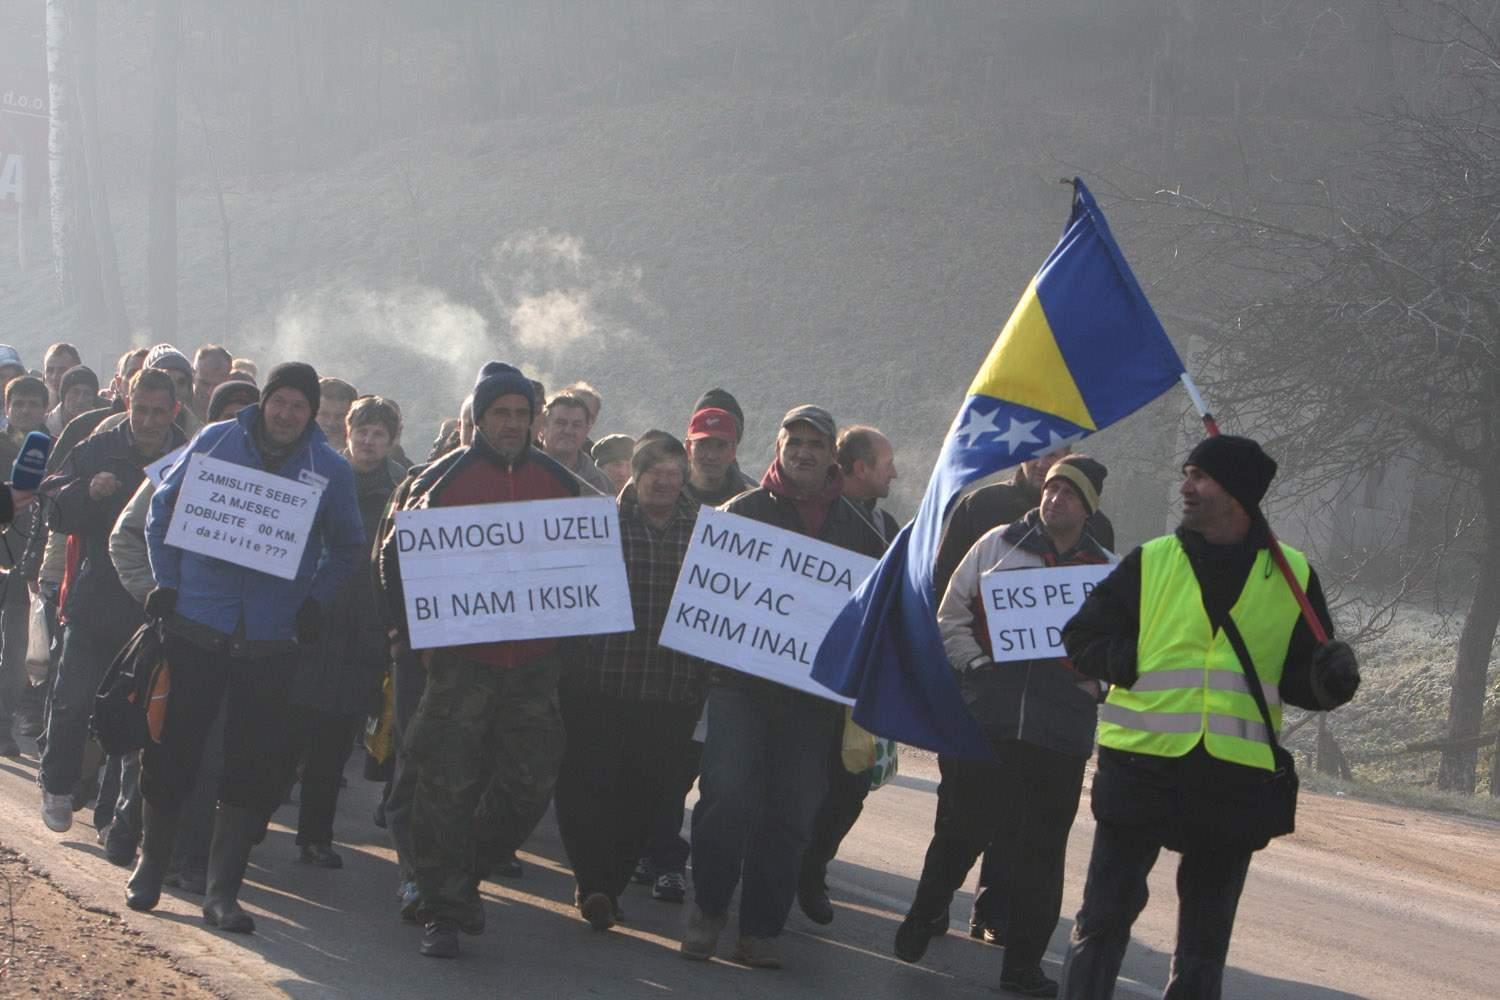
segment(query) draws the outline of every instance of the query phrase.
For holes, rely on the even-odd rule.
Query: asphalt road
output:
[[[459,961],[431,961],[416,954],[418,930],[397,919],[393,854],[370,818],[377,794],[352,761],[337,828],[346,867],[336,872],[298,865],[286,807],[254,856],[242,900],[259,923],[254,937],[227,937],[202,927],[196,897],[168,895],[154,915],[136,915],[123,908],[124,872],[106,863],[84,812],[67,835],[53,835],[41,825],[34,758],[0,761],[0,842],[25,854],[83,902],[126,914],[129,925],[231,997],[362,998],[489,996],[536,998],[804,997],[935,998],[996,995],[1001,953],[955,932],[932,945],[922,965],[908,966],[891,956],[892,936],[914,889],[934,810],[935,767],[927,760],[907,759],[897,783],[875,793],[830,875],[839,916],[830,928],[818,928],[794,910],[782,945],[787,968],[774,972],[683,961],[675,952],[683,908],[650,900],[648,890],[634,886],[623,902],[629,922],[604,935],[590,931],[569,906],[573,888],[550,817],[526,847],[524,879],[485,887],[490,927],[482,938],[464,938]],[[1299,833],[1257,855],[1240,909],[1225,996],[1295,1000],[1480,997],[1500,993],[1500,826],[1315,796],[1304,796]],[[1165,854],[1152,879],[1152,901],[1138,925],[1117,997],[1159,996],[1175,931],[1174,857]],[[1055,975],[1080,894],[1093,830],[1086,799],[1073,833],[1063,920],[1052,941],[1048,970]],[[966,891],[953,905],[954,926],[965,926],[970,897]],[[732,922],[720,950],[733,947]]]

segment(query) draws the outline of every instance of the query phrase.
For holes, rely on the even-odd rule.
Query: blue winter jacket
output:
[[[347,461],[330,446],[316,423],[310,423],[302,442],[278,471],[279,475],[296,481],[304,470],[327,480],[297,575],[292,581],[170,546],[165,540],[191,453],[203,453],[220,460],[260,470],[265,468],[251,433],[260,413],[258,404],[243,408],[233,420],[218,422],[202,428],[167,473],[152,502],[146,532],[150,562],[158,587],[178,590],[176,615],[220,633],[257,643],[294,641],[296,615],[309,595],[326,609],[366,550],[362,521],[355,494],[353,472]]]

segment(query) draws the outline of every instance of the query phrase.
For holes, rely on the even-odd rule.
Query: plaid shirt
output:
[[[573,690],[629,700],[683,703],[698,701],[705,697],[708,667],[703,660],[660,646],[659,639],[694,528],[699,504],[685,494],[680,497],[667,527],[660,529],[649,523],[641,511],[633,483],[623,491],[618,502],[621,539],[636,628],[634,632],[605,635],[591,641],[585,660],[570,686]]]

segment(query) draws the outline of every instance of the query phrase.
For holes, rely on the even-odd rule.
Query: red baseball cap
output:
[[[718,438],[734,444],[738,439],[737,426],[734,417],[724,409],[710,407],[700,410],[693,415],[690,421],[687,437],[689,441],[707,438]]]

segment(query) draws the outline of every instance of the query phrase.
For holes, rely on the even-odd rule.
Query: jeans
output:
[[[89,724],[92,714],[94,698],[102,678],[117,650],[108,648],[96,635],[70,623],[64,630],[63,651],[53,688],[46,734],[46,744],[41,756],[41,781],[46,791],[53,794],[72,794],[81,779],[85,747],[89,739]]]
[[[294,705],[289,711],[290,723],[282,769],[284,786],[288,788],[296,779],[297,765],[302,764],[297,842],[299,846],[330,846],[333,841],[333,827],[343,770],[353,749],[353,738],[362,721],[360,716],[339,714]]]
[[[141,784],[143,797],[162,812],[178,813],[192,794],[209,733],[217,716],[223,715],[223,770],[218,789],[218,801],[268,818],[280,802],[283,789],[280,748],[287,746],[290,696],[297,662],[296,651],[252,659],[236,658],[200,646],[169,632],[165,649],[171,666],[171,695],[161,743],[148,743],[144,751]]]
[[[1097,827],[1082,905],[1077,917],[1063,972],[1060,995],[1069,1000],[1110,1000],[1135,921],[1149,899],[1147,879],[1162,849],[1160,843],[1132,828],[1101,821]],[[1182,854],[1176,879],[1179,902],[1177,941],[1163,1000],[1220,1000],[1223,974],[1237,907],[1252,856],[1250,849],[1191,848]]]
[[[95,816],[95,829],[102,829],[109,824],[111,838],[134,840],[142,831],[141,802],[139,786],[141,751],[107,757],[105,766],[106,780],[102,783]]]
[[[770,938],[780,934],[795,896],[802,858],[810,841],[814,819],[826,791],[829,750],[842,722],[842,711],[836,704],[767,683],[762,687],[714,686],[707,700],[707,735],[703,753],[700,798],[692,819],[693,880],[696,904],[710,917],[723,917],[741,877],[740,934]]]

